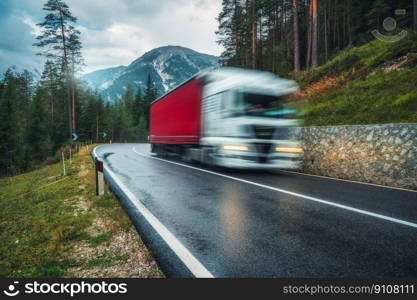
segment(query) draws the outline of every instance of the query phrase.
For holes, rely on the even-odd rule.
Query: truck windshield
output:
[[[271,96],[258,94],[246,93],[239,93],[237,104],[236,106],[232,108],[233,114],[234,116],[241,115],[260,116],[264,117],[283,118],[290,118],[295,116],[296,111],[292,109],[288,109],[286,106],[287,98],[286,96]]]

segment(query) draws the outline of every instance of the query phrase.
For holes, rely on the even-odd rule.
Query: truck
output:
[[[238,169],[298,169],[303,151],[299,141],[291,133],[290,127],[298,126],[300,120],[297,118],[296,111],[288,107],[288,96],[299,90],[296,81],[280,78],[271,73],[261,71],[227,67],[202,71],[151,103],[150,108],[150,122],[149,141],[151,145],[151,152],[155,155],[165,157],[170,154],[179,155],[184,161],[189,162],[197,161],[205,164]]]

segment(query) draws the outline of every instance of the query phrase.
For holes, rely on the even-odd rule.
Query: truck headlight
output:
[[[277,152],[295,153],[302,153],[303,151],[303,149],[302,148],[286,147],[276,147],[275,150]]]
[[[249,151],[249,147],[245,145],[224,145],[223,148],[223,150],[236,151]]]

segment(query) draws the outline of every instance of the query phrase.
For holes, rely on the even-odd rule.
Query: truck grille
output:
[[[257,139],[271,139],[274,137],[275,129],[274,127],[268,126],[261,126],[255,125],[257,126],[253,126],[253,130],[255,135]]]
[[[267,154],[269,154],[271,149],[272,144],[270,143],[255,143],[255,146],[258,153]]]

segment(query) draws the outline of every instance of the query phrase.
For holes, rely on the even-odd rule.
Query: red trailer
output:
[[[232,68],[221,68],[213,70],[208,70],[198,74],[153,102],[150,108],[150,130],[149,141],[151,145],[151,152],[159,156],[178,155],[186,162],[196,161],[208,164],[234,168],[258,168],[262,169],[271,168],[288,168],[293,169],[298,167],[301,149],[297,140],[292,139],[288,132],[288,127],[296,125],[298,121],[293,119],[294,111],[285,107],[286,96],[298,90],[297,84],[293,81],[279,78],[270,73]]]
[[[175,144],[179,145],[190,144],[198,144],[201,134],[201,116],[202,94],[203,85],[201,79],[194,77],[184,83],[155,101],[151,104],[150,111],[150,135],[149,139],[151,144]]]

